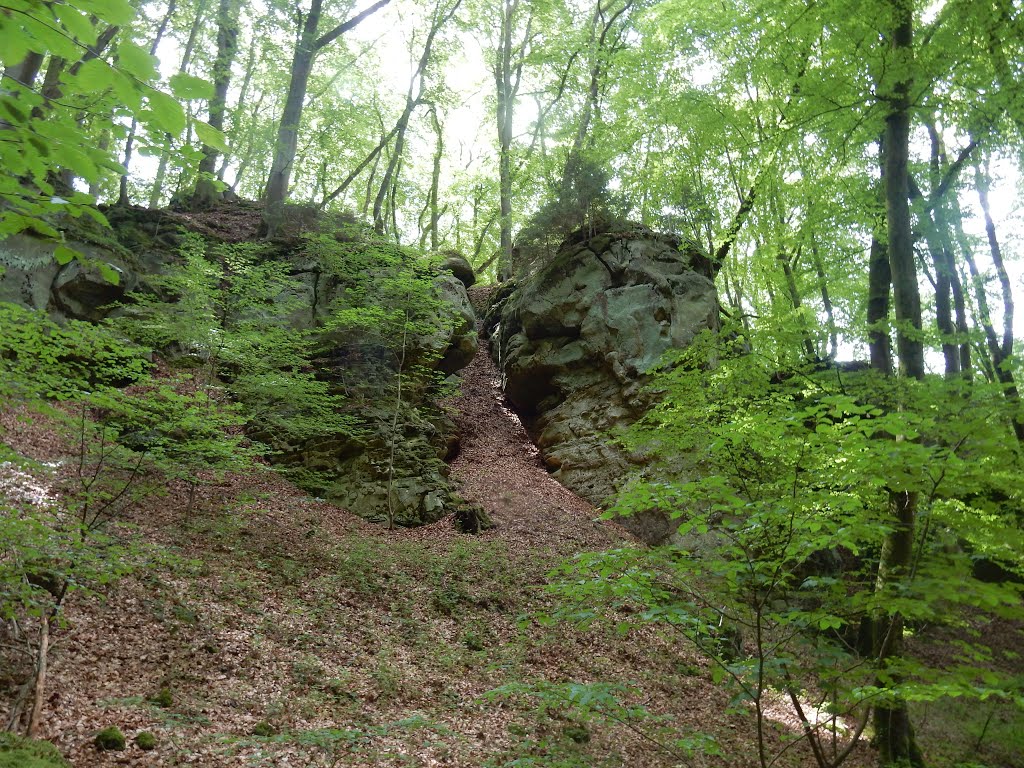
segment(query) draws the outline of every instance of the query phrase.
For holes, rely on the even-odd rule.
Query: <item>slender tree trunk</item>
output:
[[[5,68],[3,79],[13,81],[29,89],[33,88],[42,66],[44,59],[44,54],[31,50],[19,64],[9,68]]]
[[[245,66],[242,84],[239,91],[238,99],[232,111],[232,133],[239,139],[239,125],[245,112],[250,87],[257,61],[257,53],[262,49],[254,35],[253,39],[250,44]],[[230,157],[224,156],[217,171],[217,179],[223,182],[225,177]],[[232,146],[232,154],[237,159],[240,153],[240,148]],[[264,95],[261,91],[260,98],[261,103]]]
[[[372,214],[373,212],[374,230],[379,234],[383,234],[385,229],[385,204],[393,184],[397,178],[397,173],[405,146],[405,137],[409,121],[417,103],[409,96],[407,100],[406,107],[399,121],[394,145],[380,185],[374,198]]]
[[[493,74],[495,79],[496,105],[495,117],[498,141],[499,179],[499,237],[498,280],[509,279],[513,274],[512,253],[512,169],[511,148],[514,112],[520,86],[526,51],[530,43],[532,23],[532,10],[527,20],[523,38],[518,44],[513,44],[513,33],[518,22],[522,0],[503,0],[500,7],[499,37]]]
[[[888,324],[891,290],[891,271],[887,247],[876,237],[872,237],[869,258],[869,271],[867,319],[871,368],[885,375],[891,375],[893,368],[890,334]]]
[[[47,680],[49,647],[50,643],[50,615],[45,615],[40,618],[40,629],[39,642],[36,654],[36,664],[33,700],[27,723],[26,734],[27,738],[36,738],[45,702],[45,692]]]
[[[61,83],[67,64],[67,60],[58,56],[51,56],[49,60],[41,89],[41,94],[44,100],[43,104],[34,108],[32,114],[34,119],[42,119],[49,110],[51,102],[60,98],[62,93],[61,88]]]
[[[952,254],[945,248],[938,225],[934,219],[934,210],[930,211],[923,206],[923,195],[915,182],[910,178],[909,188],[912,199],[920,203],[918,217],[935,273],[935,298],[936,326],[940,336],[944,360],[944,371],[948,379],[957,376],[961,373],[960,356],[953,316],[953,280],[955,269]]]
[[[373,204],[374,230],[382,234],[385,227],[384,205],[390,193],[393,202],[398,169],[404,153],[405,136],[412,113],[421,102],[425,86],[425,74],[431,58],[433,45],[437,35],[443,27],[455,15],[463,0],[456,0],[449,8],[442,12],[439,6],[436,10],[417,67],[410,80],[404,111],[399,119],[394,148]],[[393,203],[390,210],[394,211]]]
[[[291,77],[278,130],[274,155],[267,185],[265,216],[265,226],[268,236],[275,235],[283,220],[283,206],[287,197],[293,162],[297,151],[299,129],[308,82],[315,53],[316,35],[322,8],[322,0],[313,0],[311,8],[305,18],[293,58],[291,70]]]
[[[574,224],[582,224],[588,210],[594,190],[584,189],[583,180],[584,147],[590,135],[591,123],[600,106],[600,88],[604,73],[604,59],[608,52],[608,36],[619,17],[631,7],[633,0],[625,0],[622,6],[608,16],[616,0],[609,0],[606,6],[597,0],[589,27],[589,57],[588,68],[589,80],[585,99],[575,135],[567,157],[561,180],[561,198],[564,203],[577,207],[578,219]]]
[[[130,164],[133,156],[134,144],[138,128],[138,120],[133,116],[126,139],[122,162],[125,172],[120,178],[117,205],[122,206],[128,206],[130,202],[128,195],[128,183]],[[149,49],[150,56],[155,55],[167,27],[176,9],[177,0],[170,0],[165,13],[155,33]]]
[[[195,8],[195,15],[189,29],[189,33],[178,70],[181,73],[187,73],[191,63],[199,33],[204,19],[206,7],[206,2],[197,2]],[[163,187],[170,159],[172,136],[168,133],[165,137],[165,146],[161,154],[149,200],[149,208],[154,209],[158,208],[163,194]],[[127,179],[127,164],[125,164],[126,174],[121,181],[122,189],[126,189]],[[121,194],[125,199],[127,195]]]
[[[437,115],[436,105],[431,104],[429,111],[431,122],[435,135],[435,146],[433,157],[431,184],[418,219],[420,233],[419,244],[420,249],[426,249],[428,245],[428,237],[430,250],[436,252],[439,244],[438,227],[439,219],[441,214],[439,204],[439,186],[444,149],[443,134],[442,128]]]
[[[1001,340],[997,339],[991,319],[987,319],[986,328],[994,368],[998,379],[1002,383],[1004,395],[1012,407],[1011,421],[1018,443],[1024,445],[1024,417],[1021,413],[1019,392],[1016,384],[1012,363],[1014,336],[1013,322],[1014,318],[1014,304],[1011,281],[1006,269],[988,199],[989,180],[978,163],[975,167],[976,188],[985,223],[991,258],[1001,289],[1003,308],[1003,331]],[[977,268],[972,261],[972,271],[976,272]],[[979,291],[984,294],[984,286],[979,286]]]
[[[332,202],[343,194],[364,169],[372,162],[379,161],[380,155],[397,133],[401,125],[397,122],[390,132],[383,136],[376,146],[342,182],[337,188],[325,196],[319,207],[323,210]],[[376,165],[371,176],[375,175]]]
[[[378,153],[375,159],[369,175],[367,179],[363,204],[362,209],[362,216],[367,217],[373,197],[373,189],[383,153]]]
[[[273,160],[267,185],[263,227],[267,236],[275,236],[282,222],[284,204],[287,197],[292,168],[298,144],[298,137],[303,108],[314,58],[317,52],[388,4],[391,0],[380,0],[355,16],[340,24],[324,35],[317,38],[323,0],[313,0],[311,7],[301,27],[293,59],[289,86],[276,140]]]
[[[910,148],[914,18],[912,0],[888,0],[891,23],[885,34],[888,40],[888,54],[898,65],[894,83],[881,83],[879,89],[888,106],[883,149],[888,248],[893,288],[899,370],[904,377],[921,380],[925,374],[920,301],[914,257],[910,210],[908,165]],[[918,492],[911,488],[891,488],[889,492],[891,533],[887,535],[882,547],[875,589],[883,598],[908,577],[912,563]],[[917,747],[905,700],[897,696],[874,709],[874,725],[881,764],[920,767],[924,761]],[[900,613],[882,611],[874,619],[874,651],[881,672],[880,685],[889,688],[893,674],[891,668],[902,656],[903,619]]]
[[[793,269],[793,262],[797,257],[796,253],[792,256],[782,253],[777,256],[777,261],[781,264],[783,271],[789,296],[793,308],[798,314],[802,306],[802,301]],[[808,362],[814,361],[817,356],[813,342],[802,318],[800,318],[801,334],[803,341],[804,353]]]
[[[217,17],[217,53],[213,68],[214,95],[209,104],[209,126],[223,133],[232,68],[238,48],[238,20],[239,10],[237,0],[220,0]],[[209,208],[220,196],[214,179],[219,153],[216,148],[203,144],[203,156],[198,169],[199,174],[190,205],[195,209]]]
[[[829,337],[829,350],[827,355],[828,359],[834,361],[838,354],[838,334],[833,305],[830,294],[823,261],[816,242],[812,235],[811,242],[812,256],[823,304],[826,314],[827,329]]]

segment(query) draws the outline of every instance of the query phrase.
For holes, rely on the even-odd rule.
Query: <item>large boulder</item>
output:
[[[503,375],[506,397],[523,417],[548,468],[562,483],[597,505],[617,491],[627,472],[643,458],[629,455],[615,440],[615,433],[636,420],[650,403],[645,388],[649,372],[667,350],[687,346],[701,330],[718,328],[719,306],[709,259],[694,246],[683,247],[676,238],[633,226],[621,230],[576,236],[566,241],[547,265],[512,289],[496,293],[497,302],[485,316],[484,326],[493,329],[491,350]],[[672,527],[656,515],[651,519],[623,521],[646,540],[663,539]]]
[[[455,276],[442,271],[433,281],[438,296],[447,306],[451,312],[452,322],[450,329],[445,331],[442,338],[438,338],[433,343],[443,351],[436,364],[437,369],[448,375],[454,374],[467,366],[476,354],[479,342],[479,337],[476,326],[476,316],[472,306],[464,283]]]
[[[111,304],[123,300],[127,293],[139,287],[139,273],[151,268],[153,264],[141,262],[138,257],[116,247],[108,248],[80,242],[68,242],[67,246],[81,254],[83,259],[60,265],[53,255],[59,243],[17,233],[0,242],[0,301],[13,303],[47,312],[56,319],[80,319],[96,322],[107,315]],[[117,281],[113,282],[110,275],[117,275]]]
[[[445,252],[445,258],[441,265],[441,269],[451,272],[467,289],[476,283],[476,277],[473,268],[469,261],[463,255],[453,250]]]

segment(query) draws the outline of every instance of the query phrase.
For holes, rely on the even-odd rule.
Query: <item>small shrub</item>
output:
[[[155,705],[162,708],[169,708],[173,706],[173,695],[169,687],[164,686],[149,700]]]
[[[576,724],[567,726],[562,730],[565,737],[578,744],[588,743],[591,738],[590,731],[583,725]]]
[[[251,732],[253,736],[268,738],[277,735],[277,729],[273,725],[266,721],[259,721],[253,728]]]

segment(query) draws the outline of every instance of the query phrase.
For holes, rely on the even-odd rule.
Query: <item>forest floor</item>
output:
[[[132,522],[150,548],[152,564],[90,596],[77,592],[67,605],[66,623],[55,634],[42,736],[53,741],[77,768],[97,766],[557,766],[562,767],[757,766],[755,721],[744,712],[729,714],[729,692],[712,683],[708,664],[667,633],[651,627],[621,632],[611,625],[582,629],[536,618],[553,606],[543,588],[557,563],[581,551],[636,544],[612,523],[597,521],[595,510],[549,477],[519,422],[503,403],[496,370],[482,346],[450,406],[461,431],[461,449],[451,468],[465,498],[484,506],[498,526],[478,536],[456,534],[450,518],[415,530],[386,531],[299,491],[273,472],[256,470],[206,486],[188,515],[185,490],[175,486],[137,511]],[[621,685],[626,706],[645,710],[610,718],[519,692],[492,693],[501,686],[598,682]],[[57,460],[65,449],[44,423],[2,414],[6,442],[39,460]],[[96,732],[114,724],[130,739],[124,752],[99,752],[92,744]],[[765,734],[774,753],[795,736],[792,724],[776,723]],[[787,750],[775,766],[811,766],[811,756],[800,745]],[[142,730],[156,734],[157,748],[144,752],[130,742]],[[864,741],[846,765],[870,766],[874,757]],[[14,690],[7,675],[0,673],[0,718]],[[718,747],[709,754],[698,747],[701,733],[713,736]]]

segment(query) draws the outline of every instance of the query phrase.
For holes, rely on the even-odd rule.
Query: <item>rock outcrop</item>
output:
[[[465,287],[476,279],[468,262],[453,252],[434,267],[393,245],[373,243],[364,231],[350,227],[326,239],[365,256],[365,269],[342,267],[299,239],[269,245],[263,257],[287,265],[289,284],[268,306],[290,308],[267,319],[310,334],[317,340],[310,368],[349,404],[343,407],[359,424],[351,435],[328,434],[299,443],[282,442],[257,421],[247,425],[252,436],[274,447],[273,461],[284,464],[298,484],[370,520],[411,527],[432,522],[464,506],[449,480],[445,459],[457,449],[456,427],[435,401],[448,390],[440,382],[465,367],[478,350],[477,320]],[[155,278],[182,262],[177,253],[187,218],[162,211],[120,210],[108,242],[69,242],[85,259],[60,266],[54,258],[55,243],[19,234],[0,241],[0,300],[47,312],[57,320],[75,319],[99,322],[110,314],[110,304],[131,301],[130,292],[164,293]],[[400,299],[377,291],[396,280],[417,296],[421,306],[428,306],[430,318],[419,318],[408,338],[390,336],[374,324],[372,310],[366,323],[334,323],[334,313],[379,307],[392,312]],[[210,248],[232,243],[200,229]],[[114,284],[100,271],[99,266],[120,278]]]
[[[678,240],[636,226],[623,230],[575,236],[566,241],[547,265],[520,284],[500,287],[483,323],[492,333],[492,353],[503,375],[506,397],[524,419],[549,470],[564,484],[597,505],[605,501],[640,457],[631,457],[615,440],[615,432],[636,420],[649,401],[644,389],[648,372],[667,349],[687,346],[700,331],[718,327],[719,307],[709,259],[694,247],[682,248]],[[630,519],[623,523],[651,542],[670,534],[670,525],[655,514],[648,519]]]

